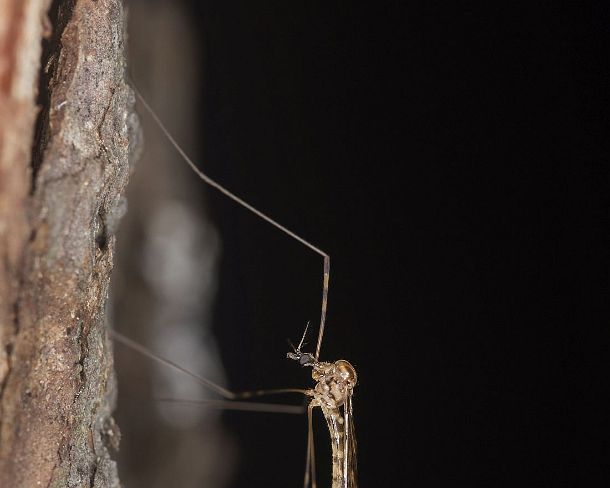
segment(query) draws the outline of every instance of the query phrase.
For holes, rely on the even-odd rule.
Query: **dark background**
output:
[[[609,23],[606,5],[579,3],[572,8],[501,2],[460,3],[434,2],[382,3],[209,1],[188,3],[203,44],[203,69],[201,137],[206,172],[332,256],[328,327],[322,350],[322,359],[348,358],[360,375],[354,400],[362,487],[586,486],[608,474],[608,458],[597,445],[605,437],[597,420],[605,416],[595,392],[608,381],[603,359],[608,350],[607,336],[594,342],[586,331],[607,324],[607,217],[607,45],[600,40]],[[297,341],[308,319],[318,325],[322,259],[220,196],[205,190],[223,245],[215,328],[231,386],[238,389],[308,385],[307,373],[284,359],[287,338]],[[224,416],[228,427],[241,438],[243,457],[235,486],[301,486],[306,438],[305,419],[235,413]],[[321,416],[316,423],[320,486],[329,486],[327,436]],[[578,414],[578,405],[587,407],[586,417]]]

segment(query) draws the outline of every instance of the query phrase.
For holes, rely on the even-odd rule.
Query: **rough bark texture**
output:
[[[124,15],[121,0],[77,0],[56,2],[52,9],[53,31],[43,58],[45,77],[41,84],[39,121],[35,133],[36,99],[42,35],[51,33],[45,18],[47,0],[0,0],[0,341],[0,487],[63,486],[119,486],[116,468],[107,448],[119,441],[111,415],[116,391],[110,345],[105,332],[105,307],[115,244],[113,234],[122,211],[122,197],[129,174],[129,163],[138,133],[131,92],[124,80]]]

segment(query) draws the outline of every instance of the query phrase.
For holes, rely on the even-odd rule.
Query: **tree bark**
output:
[[[109,487],[119,485],[115,462],[110,459],[109,447],[118,444],[118,431],[111,416],[116,392],[111,346],[107,338],[105,311],[115,246],[114,231],[124,208],[123,195],[139,134],[133,95],[125,81],[124,13],[121,0],[64,0],[55,2],[50,13],[53,29],[46,16],[49,0],[0,0],[0,455],[0,487],[71,486]],[[41,39],[50,34],[41,63]]]

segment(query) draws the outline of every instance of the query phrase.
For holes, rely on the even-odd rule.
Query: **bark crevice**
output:
[[[10,16],[0,21],[13,23],[10,33],[16,38],[4,39],[0,27],[0,62],[7,50],[17,50],[21,56],[5,56],[15,64],[7,74],[0,69],[0,78],[9,80],[0,96],[0,486],[114,487],[119,485],[116,464],[109,455],[119,437],[112,416],[116,394],[111,345],[106,334],[106,307],[115,246],[113,221],[121,217],[125,190],[139,131],[132,92],[125,80],[124,12],[121,0],[55,0],[50,8],[54,30],[41,48],[43,38],[48,35],[48,23],[43,20],[49,6],[49,0],[0,0]],[[30,76],[24,81],[17,76],[24,72]],[[31,70],[34,64],[40,67],[38,72]]]

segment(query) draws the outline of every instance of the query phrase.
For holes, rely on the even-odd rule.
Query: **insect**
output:
[[[304,352],[304,344],[307,328],[297,347],[293,347],[289,354],[289,358],[299,362],[303,366],[311,369],[312,374],[317,383],[316,387],[308,389],[290,389],[290,392],[307,396],[309,400],[308,408],[290,405],[262,404],[245,400],[250,400],[254,397],[262,396],[262,391],[249,394],[234,394],[223,389],[219,390],[215,382],[203,381],[205,385],[227,399],[221,401],[207,399],[204,406],[213,407],[232,408],[242,410],[260,410],[275,413],[308,413],[307,453],[305,483],[315,486],[315,461],[311,418],[315,407],[319,407],[326,417],[331,437],[331,444],[333,459],[333,486],[356,486],[355,464],[356,448],[353,429],[352,394],[356,381],[356,375],[351,366],[345,361],[334,363],[320,362],[319,358],[324,332],[330,263],[327,254],[260,213],[245,202],[238,200],[244,206],[323,257],[323,294],[320,326],[314,352]],[[152,346],[157,353],[151,356],[151,352],[126,337],[115,334],[116,339],[131,348],[155,358],[157,363],[162,362],[167,366],[168,362],[159,356],[174,357],[167,350]],[[178,391],[168,393],[164,391],[161,396],[173,398],[163,398],[163,403],[172,408],[189,403],[176,401],[178,399],[192,400],[193,395]],[[198,171],[191,162],[187,159],[202,179],[210,183],[209,179]],[[178,356],[181,364],[191,368],[189,363],[183,363],[183,356]],[[161,328],[165,319],[159,319]],[[128,445],[127,451],[135,451]],[[172,143],[177,146],[169,134]],[[186,368],[180,368],[183,374]],[[178,151],[185,155],[178,146]],[[204,411],[212,410],[204,407]],[[218,189],[223,190],[211,182]]]
[[[117,332],[110,332],[114,339],[132,350],[175,369],[196,379],[205,386],[229,401],[248,399],[282,393],[299,393],[311,398],[307,407],[308,423],[308,437],[304,487],[316,485],[316,479],[314,445],[312,429],[312,415],[314,407],[319,407],[325,417],[331,439],[332,455],[332,488],[357,488],[356,463],[356,446],[353,416],[352,394],[357,382],[357,377],[354,367],[347,361],[324,362],[319,360],[325,327],[328,297],[330,270],[330,259],[329,255],[269,217],[225,188],[200,170],[177,143],[154,111],[142,96],[135,90],[140,101],[170,142],[197,176],[206,183],[240,205],[318,254],[323,258],[323,275],[321,313],[315,352],[310,353],[302,351],[308,328],[307,326],[299,344],[287,353],[287,358],[298,362],[301,366],[312,368],[312,378],[317,382],[312,389],[285,389],[261,390],[234,393],[207,379],[195,375],[173,361],[160,357],[127,337]],[[295,412],[294,407],[283,405],[241,403],[222,403],[226,407],[247,410],[260,410],[272,412]]]

